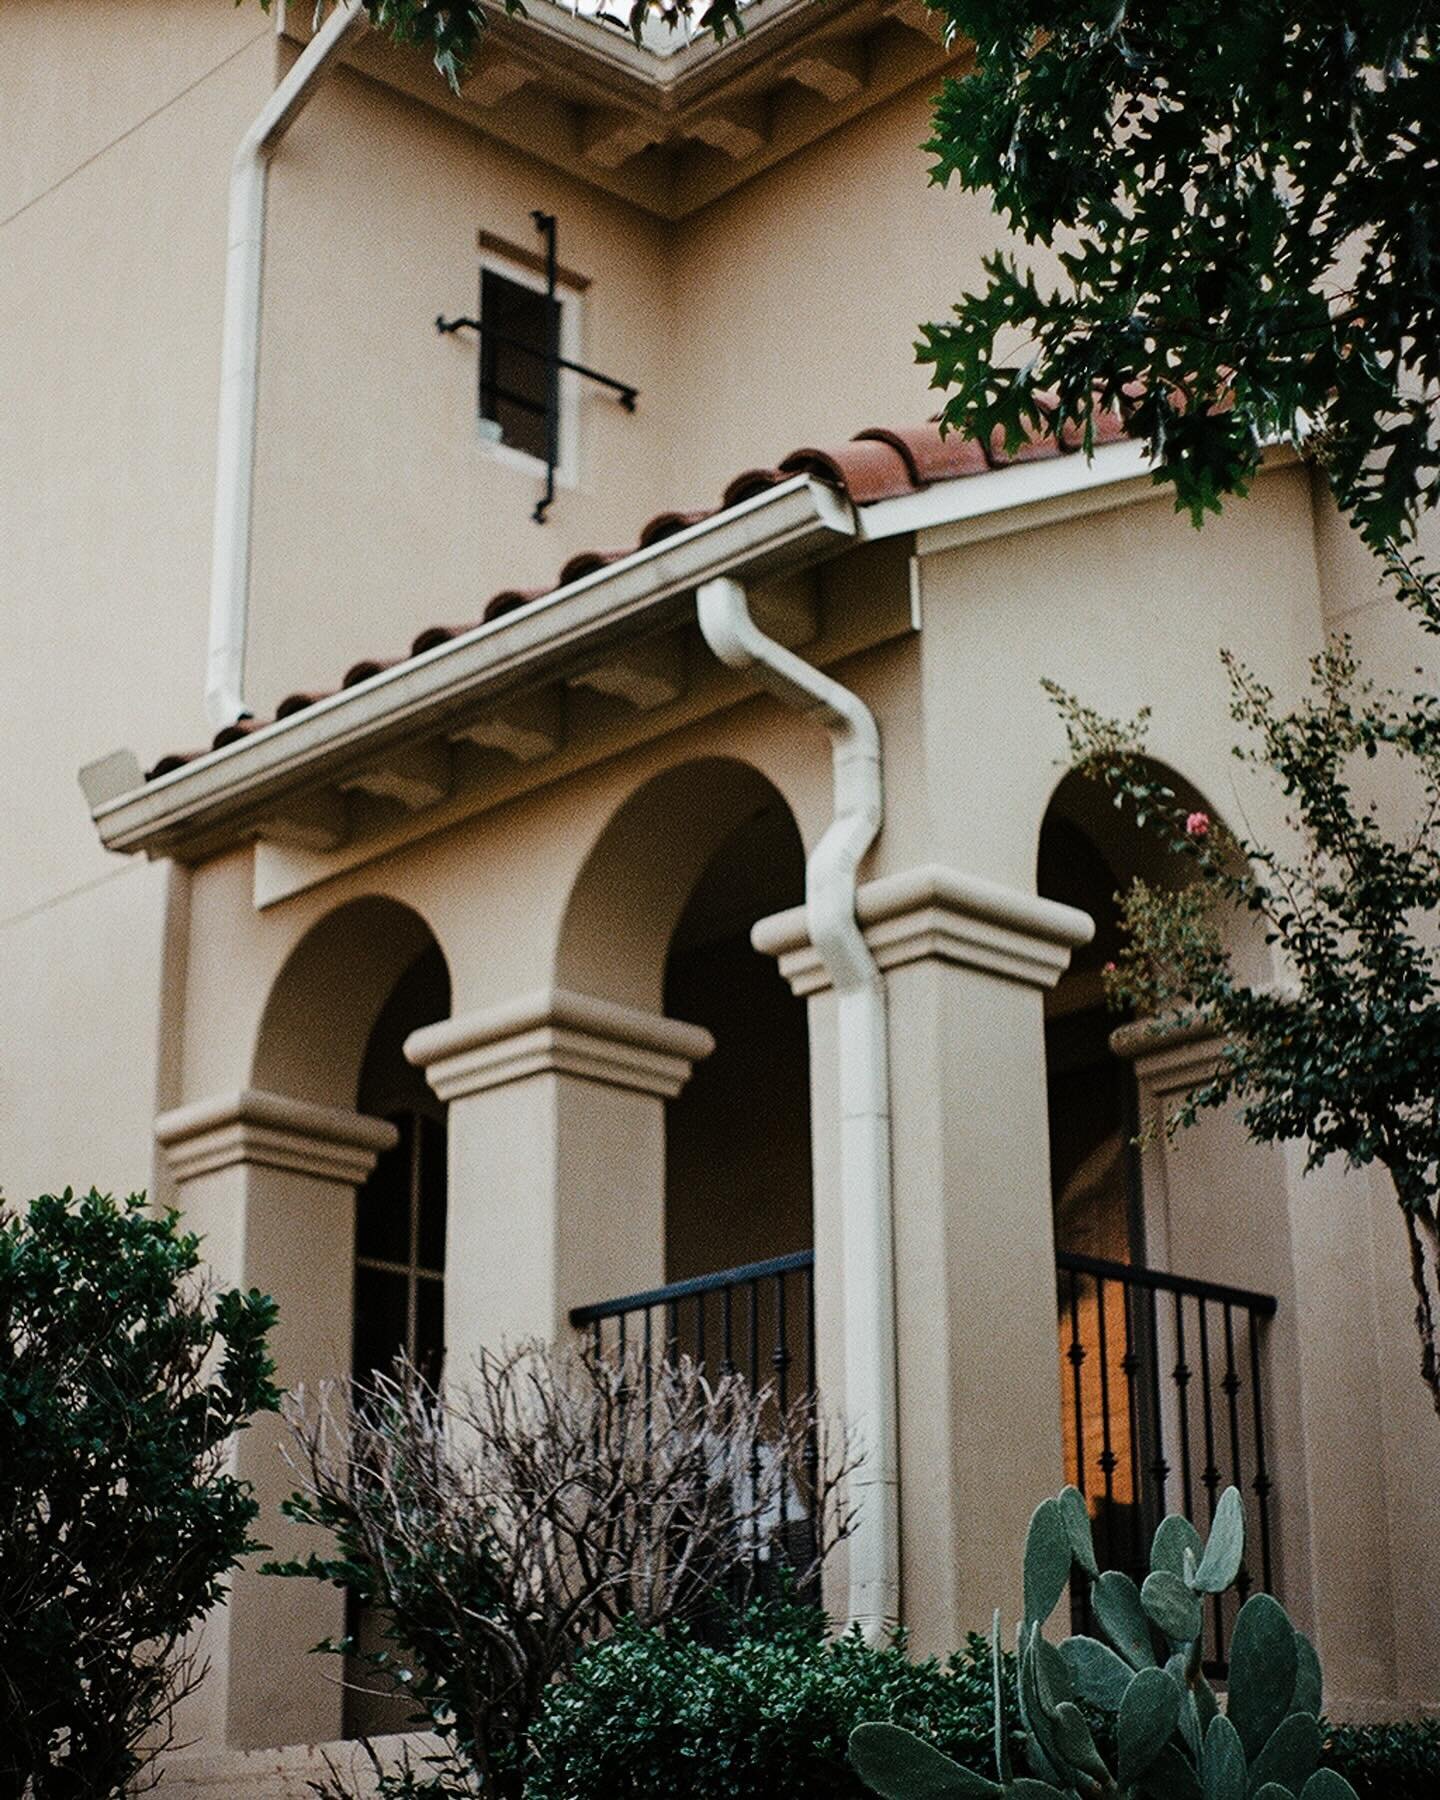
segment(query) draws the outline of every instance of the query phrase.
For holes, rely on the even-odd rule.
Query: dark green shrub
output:
[[[683,1629],[664,1635],[627,1626],[579,1660],[567,1681],[553,1689],[531,1734],[526,1800],[752,1800],[861,1800],[867,1792],[846,1759],[849,1733],[861,1720],[899,1720],[961,1762],[977,1769],[993,1762],[989,1647],[977,1637],[947,1665],[909,1660],[902,1643],[873,1648],[856,1636],[830,1637],[821,1614],[800,1607],[768,1607],[750,1611],[729,1648],[704,1647]],[[1007,1658],[1003,1681],[1013,1709],[1013,1682]]]
[[[138,1195],[122,1202],[93,1192],[78,1201],[69,1193],[38,1198],[27,1212],[0,1211],[0,1800],[106,1800],[123,1792],[165,1743],[174,1702],[198,1676],[184,1636],[221,1595],[221,1580],[247,1549],[256,1505],[247,1487],[224,1470],[228,1442],[252,1413],[278,1405],[265,1344],[275,1306],[259,1294],[207,1293],[197,1280],[198,1241],[178,1231],[175,1215],[154,1216]]]
[[[1346,1777],[1361,1800],[1433,1800],[1440,1795],[1440,1719],[1432,1719],[1364,1726],[1327,1724],[1322,1762]]]

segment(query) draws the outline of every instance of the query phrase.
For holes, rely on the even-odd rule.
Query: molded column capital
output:
[[[680,1093],[695,1063],[711,1053],[715,1040],[703,1028],[638,1009],[559,988],[539,990],[503,1004],[421,1028],[406,1040],[405,1055],[423,1070],[439,1098],[448,1101],[545,1073],[556,1073],[666,1099]]]
[[[161,1115],[155,1122],[155,1137],[165,1151],[176,1181],[183,1182],[238,1165],[260,1166],[356,1186],[367,1178],[379,1154],[398,1141],[394,1125],[358,1112],[298,1101],[273,1092],[247,1089],[195,1101]]]
[[[925,865],[867,883],[859,891],[857,912],[871,951],[881,971],[928,959],[988,972],[1003,979],[1042,989],[1054,987],[1068,965],[1072,950],[1093,938],[1093,921],[1079,910],[938,865]],[[806,996],[826,990],[831,980],[809,938],[804,906],[758,921],[751,934],[756,950],[778,958],[780,971],[797,994]]]

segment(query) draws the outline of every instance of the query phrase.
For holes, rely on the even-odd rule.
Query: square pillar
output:
[[[713,1050],[713,1038],[702,1028],[563,989],[546,989],[494,1008],[424,1027],[407,1039],[406,1052],[448,1106],[449,1188],[446,1260],[446,1367],[459,1381],[481,1348],[565,1335],[571,1308],[657,1285],[664,1278],[665,1102],[680,1091],[695,1062]]]
[[[1009,1620],[1020,1606],[1022,1550],[1029,1515],[1062,1481],[1056,1306],[1042,999],[1094,928],[1085,914],[932,865],[870,883],[860,891],[858,914],[887,989],[891,1094],[899,1423],[902,1615],[919,1653],[950,1653],[971,1629],[988,1630],[994,1606]],[[834,993],[808,937],[803,908],[757,924],[752,938],[811,1005],[818,1357],[824,1402],[842,1413],[845,1315],[838,1208],[838,1044]]]
[[[273,1093],[248,1090],[191,1104],[161,1116],[155,1129],[176,1182],[185,1224],[201,1236],[207,1263],[220,1287],[256,1288],[274,1298],[280,1311],[270,1343],[279,1386],[293,1391],[349,1376],[351,1349],[355,1191],[396,1136],[392,1125],[357,1113],[297,1102]],[[333,1740],[341,1733],[341,1688],[324,1660],[309,1654],[317,1641],[343,1632],[343,1598],[323,1584],[261,1576],[257,1566],[268,1556],[299,1556],[316,1548],[315,1533],[286,1521],[277,1510],[297,1481],[279,1452],[285,1429],[275,1416],[263,1415],[235,1441],[232,1470],[253,1486],[261,1507],[254,1535],[271,1550],[251,1558],[231,1579],[228,1601],[206,1621],[201,1649],[211,1668],[202,1688],[187,1701],[179,1736],[200,1739],[207,1748],[251,1748]]]

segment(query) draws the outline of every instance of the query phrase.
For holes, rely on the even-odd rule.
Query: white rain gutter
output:
[[[857,1518],[849,1549],[849,1617],[873,1642],[899,1619],[899,1496],[889,1069],[885,988],[856,916],[858,868],[884,822],[880,737],[873,714],[855,694],[762,632],[750,615],[744,585],[728,575],[705,583],[696,590],[699,627],[713,653],[734,669],[756,668],[765,687],[827,728],[833,745],[834,815],[806,864],[806,920],[809,937],[836,990],[841,1120],[840,1162],[842,1261],[845,1302],[845,1411],[864,1455],[854,1484]]]
[[[256,435],[267,181],[270,158],[342,50],[368,31],[369,19],[361,0],[342,0],[274,92],[239,145],[233,161],[229,193],[228,246],[224,309],[205,708],[211,727],[221,728],[249,715],[244,689]]]

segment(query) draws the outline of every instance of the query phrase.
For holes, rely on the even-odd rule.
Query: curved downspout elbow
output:
[[[856,1527],[849,1541],[849,1616],[871,1639],[880,1638],[899,1617],[899,1481],[888,1043],[884,984],[857,919],[858,871],[883,822],[883,788],[879,734],[874,717],[858,696],[762,632],[751,617],[743,585],[729,577],[704,583],[696,593],[700,629],[713,653],[732,668],[753,668],[776,697],[813,717],[832,737],[834,816],[806,863],[807,930],[836,992],[841,1124],[840,1169],[845,1327],[846,1412],[865,1456],[855,1481]]]
[[[342,0],[275,90],[236,150],[230,178],[216,473],[205,706],[210,725],[218,729],[248,715],[244,691],[255,458],[267,179],[270,157],[341,51],[367,31],[370,22],[361,0]]]

